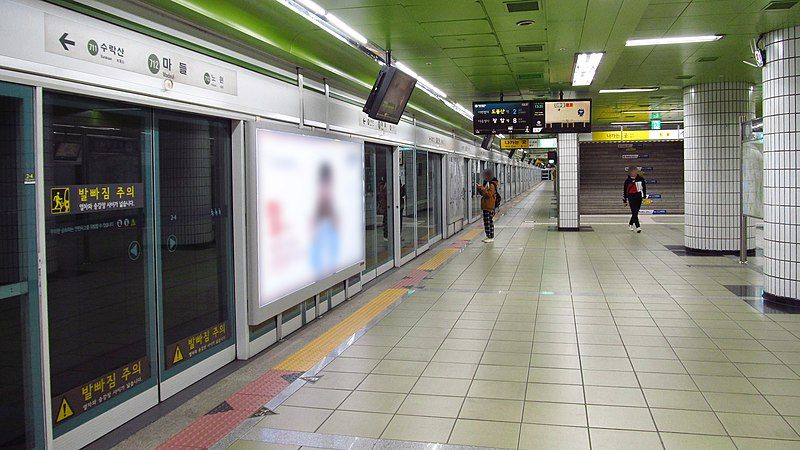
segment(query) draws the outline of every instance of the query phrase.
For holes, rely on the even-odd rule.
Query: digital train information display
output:
[[[545,132],[550,133],[587,133],[591,132],[591,100],[559,100],[545,102],[544,112],[545,116]]]
[[[522,101],[505,102],[473,103],[473,118],[474,134],[479,135],[510,134],[522,134],[539,133],[544,125],[544,102]]]

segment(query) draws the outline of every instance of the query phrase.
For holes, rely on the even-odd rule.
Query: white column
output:
[[[687,250],[715,254],[738,254],[740,243],[740,194],[741,122],[755,118],[754,86],[745,82],[720,82],[684,87],[684,111],[685,133],[684,141],[685,243]],[[750,227],[748,249],[755,249],[754,228]]]
[[[578,204],[579,199],[578,192],[579,169],[578,168],[579,157],[578,144],[578,134],[558,134],[558,171],[557,169],[559,190],[558,197],[558,226],[559,230],[578,230],[580,226],[580,218]]]
[[[800,26],[767,33],[763,39],[766,49],[766,65],[763,71],[764,157],[764,250],[765,298],[775,301],[792,304],[800,304],[800,250],[797,245],[800,240],[800,178],[797,173],[800,168],[800,119],[798,115],[800,87]]]

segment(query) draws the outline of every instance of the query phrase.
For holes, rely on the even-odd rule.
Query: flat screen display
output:
[[[338,272],[363,262],[365,251],[363,161],[363,145],[359,143],[259,129],[257,133],[257,206],[258,239],[259,305],[262,307],[324,279]]]
[[[586,133],[591,132],[591,100],[556,100],[544,102],[544,108],[545,126],[542,131],[546,133]]]
[[[512,101],[507,102],[489,102],[483,103],[473,102],[473,120],[474,134],[479,135],[506,134],[523,134],[538,133],[544,125],[544,102],[538,101]]]
[[[383,66],[372,90],[363,109],[371,118],[396,124],[399,122],[416,85],[416,79],[393,66]]]

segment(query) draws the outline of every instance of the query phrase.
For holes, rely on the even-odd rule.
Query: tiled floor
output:
[[[641,236],[631,233],[621,224],[593,223],[591,232],[567,233],[548,231],[550,201],[547,191],[538,191],[499,221],[496,243],[487,245],[474,241],[320,373],[324,376],[316,383],[304,386],[230,448],[237,449],[301,448],[424,448],[421,443],[507,448],[669,448],[800,448],[800,315],[760,313],[724,286],[761,284],[759,271],[740,266],[734,257],[680,257],[664,246],[682,244],[682,226],[674,223],[648,224]]]

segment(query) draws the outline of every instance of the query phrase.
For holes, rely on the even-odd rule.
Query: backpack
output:
[[[502,197],[500,195],[498,190],[499,186],[496,185],[495,187],[496,191],[495,198],[495,209],[499,208],[500,205],[502,201]]]

